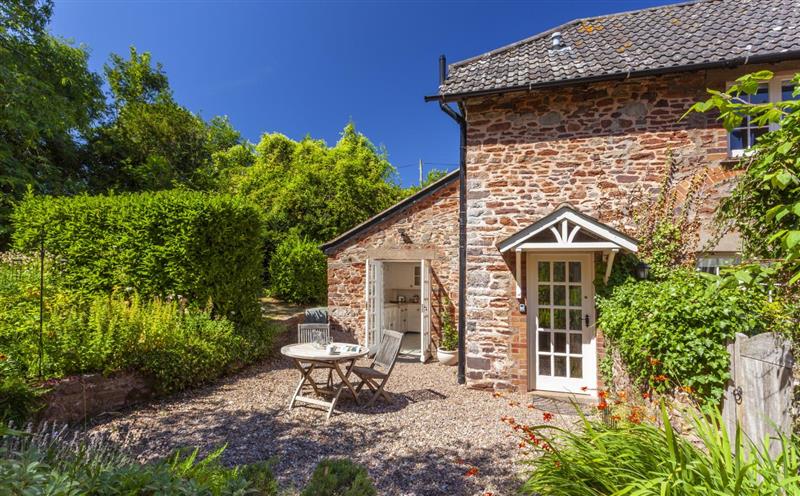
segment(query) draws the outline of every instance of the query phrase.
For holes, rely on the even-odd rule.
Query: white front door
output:
[[[541,254],[529,253],[527,260],[527,299],[529,308],[528,323],[529,389],[595,395],[597,390],[595,314],[593,287],[594,266],[592,254]]]

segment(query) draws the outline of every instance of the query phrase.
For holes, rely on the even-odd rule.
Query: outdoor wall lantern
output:
[[[644,262],[640,262],[635,266],[636,275],[639,280],[646,280],[649,278],[649,274],[650,266]]]

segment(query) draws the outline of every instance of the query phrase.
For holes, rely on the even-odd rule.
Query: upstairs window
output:
[[[741,257],[736,254],[708,254],[697,258],[697,270],[719,276],[721,268],[733,266],[741,263]]]
[[[777,123],[763,126],[755,126],[746,115],[740,126],[732,130],[729,136],[729,152],[731,157],[741,157],[753,146],[758,138],[769,131],[777,129]],[[769,83],[761,84],[754,95],[741,94],[741,98],[749,103],[758,104],[791,100],[796,99],[792,95],[794,88],[790,77],[786,75],[780,76],[776,75]]]

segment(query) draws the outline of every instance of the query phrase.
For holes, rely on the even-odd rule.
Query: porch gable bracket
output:
[[[631,237],[603,223],[592,217],[578,211],[569,205],[562,205],[551,213],[498,244],[498,249],[503,253],[513,250],[518,252],[525,251],[615,251],[622,250],[635,254],[638,250],[638,241]]]

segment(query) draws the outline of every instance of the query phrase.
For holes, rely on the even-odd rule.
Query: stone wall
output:
[[[48,406],[38,414],[38,420],[59,423],[76,423],[106,413],[120,412],[123,408],[153,397],[153,389],[143,377],[135,373],[121,373],[108,377],[98,374],[87,374],[69,377],[48,382],[44,386],[50,390],[43,398]]]
[[[458,301],[458,180],[450,184],[359,234],[337,249],[328,257],[328,303],[329,319],[334,329],[350,333],[363,343],[365,326],[365,271],[367,259],[390,260],[411,260],[430,259],[432,272],[431,283],[433,311],[435,315],[442,310],[441,303],[446,296],[452,303],[450,310],[456,319],[454,304]],[[434,317],[432,324],[434,344],[439,341],[439,320]]]
[[[680,120],[692,103],[706,98],[706,87],[721,88],[744,71],[698,72],[558,88],[470,99],[466,103],[468,125],[467,162],[467,323],[467,376],[470,386],[493,388],[526,388],[527,339],[525,316],[519,313],[514,281],[514,259],[499,252],[496,244],[556,209],[564,201],[586,214],[623,231],[633,229],[632,211],[644,202],[652,201],[659,190],[670,152],[674,158],[678,179],[684,183],[697,171],[707,166],[706,184],[723,190],[735,175],[727,154],[727,134],[712,116],[694,114]],[[714,205],[708,205],[703,212],[710,216]],[[747,67],[747,73],[764,67]],[[601,335],[597,345],[603,350]]]

